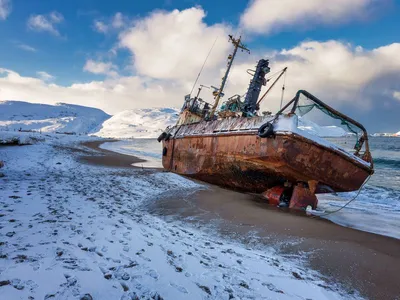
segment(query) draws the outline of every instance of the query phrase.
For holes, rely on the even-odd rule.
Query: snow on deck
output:
[[[185,225],[172,222],[168,223],[148,213],[145,208],[147,202],[166,192],[187,191],[188,195],[194,190],[204,188],[198,184],[174,174],[135,169],[115,169],[81,164],[75,159],[81,154],[70,150],[78,142],[70,136],[24,147],[0,147],[0,158],[5,161],[4,178],[0,178],[0,299],[81,299],[86,293],[95,299],[191,299],[338,299],[349,297],[341,297],[338,291],[328,290],[322,287],[327,285],[316,273],[302,266],[299,260],[292,261],[276,254],[272,247],[256,250]]]
[[[297,115],[287,116],[281,115],[274,123],[274,132],[282,134],[296,134],[301,136],[309,140],[326,148],[339,152],[348,157],[354,160],[367,167],[369,167],[372,165],[370,163],[365,161],[361,158],[339,147],[333,143],[321,137],[308,133],[308,132],[298,128],[298,124]]]

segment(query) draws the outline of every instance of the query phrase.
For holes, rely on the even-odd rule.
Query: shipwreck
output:
[[[368,134],[363,125],[329,106],[307,91],[301,90],[285,105],[278,111],[274,114],[267,112],[260,114],[259,109],[261,101],[285,72],[285,67],[264,95],[260,97],[261,88],[270,80],[265,77],[270,72],[269,61],[264,59],[259,60],[255,70],[247,70],[252,76],[247,93],[242,97],[238,95],[231,97],[217,110],[220,100],[224,95],[225,84],[238,49],[248,51],[239,38],[229,37],[234,47],[234,51],[228,58],[227,70],[220,86],[213,91],[214,101],[213,106],[200,98],[201,86],[196,96],[187,95],[176,125],[165,129],[158,139],[162,144],[162,163],[166,170],[238,191],[263,194],[271,204],[304,210],[308,205],[315,209],[318,202],[316,195],[320,193],[345,192],[358,190],[369,176],[374,172],[372,159],[368,142]],[[347,151],[324,139],[306,132],[298,128],[299,118],[313,109],[318,109],[330,117],[338,120],[357,136],[354,151]]]

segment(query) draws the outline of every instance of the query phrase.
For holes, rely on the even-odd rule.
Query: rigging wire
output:
[[[333,214],[334,213],[338,212],[346,207],[357,198],[364,187],[371,177],[372,175],[371,173],[365,182],[364,182],[358,191],[356,195],[343,206],[336,210],[328,212],[324,214],[320,215],[315,215],[311,218],[322,217]]]
[[[192,93],[202,72],[205,65],[215,45],[219,37],[220,36],[217,36],[213,44],[206,57],[205,61],[204,61],[199,73],[198,74],[191,91],[189,95],[191,96]]]
[[[282,92],[281,96],[280,109],[282,109],[283,100],[284,96],[285,89],[286,79],[287,72],[285,72],[284,77],[284,81],[282,87]]]
[[[274,73],[265,79],[270,80],[271,79],[282,72],[285,68],[282,69]]]

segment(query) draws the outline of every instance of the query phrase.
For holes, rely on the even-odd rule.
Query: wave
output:
[[[400,160],[389,158],[388,158],[379,157],[374,159],[374,164],[379,166],[384,166],[396,169],[400,169]]]

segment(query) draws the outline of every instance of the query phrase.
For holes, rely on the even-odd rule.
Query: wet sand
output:
[[[116,142],[116,140],[110,140],[106,141],[96,141],[84,142],[80,144],[83,146],[99,152],[100,155],[97,156],[93,155],[81,156],[81,161],[87,163],[91,164],[104,166],[108,167],[127,168],[136,168],[131,164],[145,162],[145,160],[133,156],[116,153],[105,149],[98,147],[105,142]]]
[[[200,191],[190,196],[190,202],[179,195],[168,196],[157,200],[149,210],[157,215],[198,223],[216,228],[221,234],[236,238],[246,242],[246,236],[249,241],[254,242],[253,235],[259,238],[257,242],[278,248],[280,253],[285,255],[302,254],[307,258],[309,266],[319,272],[333,282],[340,282],[350,294],[356,289],[365,297],[369,299],[400,299],[400,240],[340,226],[324,219],[307,216],[303,213],[280,209],[269,206],[258,196],[239,193],[212,186],[207,190]]]
[[[261,243],[278,248],[279,252],[284,255],[303,254],[307,260],[310,267],[318,271],[329,280],[342,284],[350,294],[355,290],[359,291],[361,295],[369,299],[400,299],[400,240],[340,226],[327,220],[307,216],[303,213],[274,208],[268,205],[259,196],[239,193],[208,185],[209,189],[196,192],[189,197],[180,195],[169,195],[167,191],[161,198],[151,204],[147,209],[152,213],[163,217],[194,223],[205,228],[212,228],[220,233],[244,242],[254,243],[254,235],[257,243]],[[98,148],[102,141],[85,143],[87,147],[100,151],[105,155],[99,159],[83,158],[85,162],[117,167],[128,167],[139,158],[123,155]]]

